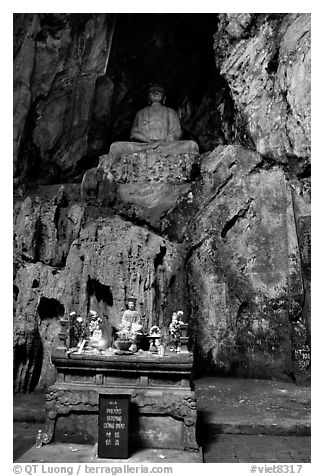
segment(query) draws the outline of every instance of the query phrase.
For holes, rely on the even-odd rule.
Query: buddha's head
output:
[[[161,85],[155,83],[150,86],[148,96],[149,102],[150,104],[158,102],[164,104],[165,100],[165,96],[164,89]]]
[[[135,309],[135,305],[136,301],[135,298],[129,298],[128,301],[128,309],[132,311]]]
[[[98,313],[95,311],[94,310],[90,310],[90,315],[92,320],[96,320],[98,317]]]

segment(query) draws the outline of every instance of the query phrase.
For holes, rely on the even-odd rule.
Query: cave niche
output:
[[[109,314],[108,309],[113,306],[113,296],[109,286],[103,285],[99,281],[88,276],[87,285],[88,306],[88,310],[94,310],[101,314],[108,316]]]
[[[41,321],[42,321],[53,318],[58,318],[64,316],[64,314],[65,310],[63,305],[57,300],[53,298],[51,298],[41,297],[37,309],[37,311],[40,317]]]
[[[151,83],[158,82],[164,86],[166,93],[166,105],[176,110],[179,115],[183,134],[182,138],[194,140],[199,144],[201,152],[211,150],[220,143],[230,142],[234,111],[228,86],[217,70],[215,63],[213,44],[213,36],[217,29],[218,14],[116,14],[114,32],[106,76],[98,78],[96,90],[95,105],[92,118],[89,135],[88,156],[78,164],[78,168],[93,166],[93,155],[98,156],[98,152],[107,153],[112,142],[128,140],[130,136],[131,126],[137,111],[147,105],[148,88]]]
[[[102,324],[103,334],[108,340],[108,346],[111,346],[113,343],[113,331],[112,312],[112,307],[114,303],[113,295],[109,286],[100,283],[100,281],[91,278],[91,276],[88,276],[87,285],[87,294],[88,304],[87,302],[88,312],[92,310],[97,312],[102,320]]]

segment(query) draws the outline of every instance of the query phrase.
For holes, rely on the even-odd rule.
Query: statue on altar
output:
[[[115,344],[117,344],[120,340],[129,342],[130,348],[131,351],[136,352],[137,350],[136,339],[138,335],[142,333],[142,329],[141,318],[140,314],[135,308],[136,298],[129,298],[127,305],[128,309],[125,310],[122,317],[121,322],[117,327],[117,334],[118,338]]]
[[[131,333],[134,334],[138,333],[142,331],[141,317],[139,311],[135,310],[136,300],[135,298],[129,298],[127,305],[128,309],[124,311],[119,328],[121,330],[126,330]]]
[[[149,105],[138,112],[133,123],[131,131],[130,139],[137,142],[116,142],[111,145],[110,149],[110,153],[116,155],[124,155],[131,154],[149,149],[158,149],[162,152],[187,153],[199,153],[198,146],[194,141],[188,140],[180,140],[182,132],[179,119],[175,110],[164,105],[166,98],[164,88],[158,84],[154,84],[150,87],[148,97]]]
[[[184,324],[182,320],[183,316],[183,311],[179,311],[177,312],[173,312],[170,325],[169,326],[170,346],[170,350],[180,352],[181,348],[181,326]]]
[[[89,343],[91,347],[97,347],[99,346],[99,342],[101,341],[103,337],[102,326],[102,319],[101,319],[96,311],[90,310],[90,315],[89,330],[90,334]]]

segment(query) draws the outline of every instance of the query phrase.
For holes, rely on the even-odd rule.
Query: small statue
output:
[[[101,319],[96,311],[90,310],[91,322],[90,320],[89,326],[90,336],[89,343],[91,347],[98,347],[99,342],[102,338],[102,319]]]
[[[128,301],[128,309],[124,311],[121,322],[120,330],[124,329],[131,332],[135,334],[141,332],[143,326],[140,322],[141,318],[139,313],[135,308],[136,299],[134,298],[129,298]]]
[[[177,318],[180,325],[185,323],[182,321],[183,315],[184,314],[183,311],[179,310],[177,313]]]
[[[85,322],[80,315],[78,315],[75,311],[71,311],[73,312],[70,312],[69,317],[71,333],[70,337],[71,341],[71,347],[75,346],[80,347],[81,344],[84,339],[86,339],[87,335],[86,323]]]
[[[169,326],[170,344],[170,350],[173,351],[178,351],[180,347],[181,328],[180,330],[180,328],[181,322],[179,321],[177,312],[173,312],[172,316],[172,320]]]
[[[124,311],[120,324],[117,328],[118,330],[117,334],[119,338],[126,338],[132,342],[130,349],[133,353],[137,351],[136,339],[138,334],[141,334],[142,328],[143,327],[140,322],[141,318],[139,312],[135,310],[135,306],[136,300],[135,298],[128,298],[128,309]]]

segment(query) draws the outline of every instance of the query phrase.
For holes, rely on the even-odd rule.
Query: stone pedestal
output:
[[[199,155],[197,145],[192,141],[181,141],[185,144],[189,143],[193,147],[179,148],[180,140],[178,143],[174,142],[167,144],[163,147],[159,146],[146,148],[141,144],[134,143],[139,149],[127,154],[115,152],[111,152],[107,155],[101,156],[99,160],[99,166],[103,169],[105,173],[111,173],[118,184],[129,183],[144,183],[169,182],[178,184],[191,181],[197,172],[197,167],[199,167]],[[121,143],[115,143],[116,146]]]
[[[49,443],[53,440],[63,442],[96,443],[98,433],[98,412],[99,394],[129,394],[131,398],[131,426],[130,442],[133,447],[185,449],[191,451],[198,450],[195,435],[197,411],[195,395],[190,382],[192,355],[167,355],[163,357],[146,353],[130,355],[96,355],[72,354],[63,356],[61,353],[52,355],[52,360],[58,372],[57,382],[48,389],[45,408],[46,412],[46,426],[44,443]]]
[[[179,201],[184,200],[184,203],[191,203],[193,197],[191,191],[193,181],[200,175],[200,158],[197,144],[192,141],[178,141],[161,145],[151,144],[128,143],[126,148],[121,142],[112,144],[110,153],[99,158],[99,166],[107,176],[111,176],[116,184],[116,200],[118,212],[132,220],[137,219],[141,223],[145,222],[151,227],[162,231],[164,218],[169,210],[173,209]],[[125,154],[128,146],[130,146],[129,153]]]

